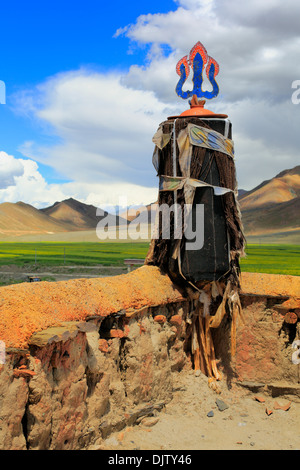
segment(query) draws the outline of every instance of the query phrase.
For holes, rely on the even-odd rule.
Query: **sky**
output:
[[[40,208],[71,197],[106,209],[125,202],[129,205],[149,204],[157,199],[158,181],[152,162],[154,146],[152,138],[160,123],[169,116],[179,114],[189,107],[188,102],[177,96],[175,88],[179,78],[176,72],[176,64],[199,40],[221,67],[217,79],[220,90],[218,97],[207,101],[205,107],[213,111],[227,114],[232,124],[238,187],[248,190],[286,169],[299,165],[300,131],[300,3],[296,0],[247,0],[161,0],[121,2],[104,2],[100,0],[71,1],[67,0],[19,1],[0,3],[1,29],[0,98],[0,203],[22,201]],[[5,105],[1,99],[1,86],[5,83]]]

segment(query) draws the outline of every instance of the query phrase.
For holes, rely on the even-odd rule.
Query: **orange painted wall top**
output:
[[[168,276],[162,274],[157,267],[143,266],[130,273],[114,277],[91,279],[82,279],[54,282],[24,283],[0,288],[0,340],[4,341],[6,348],[27,348],[29,338],[34,333],[67,321],[83,321],[92,315],[106,316],[124,309],[138,309],[143,307],[163,305],[184,300],[181,293],[172,283]],[[293,298],[300,298],[300,277],[260,274],[242,273],[242,292],[260,295],[287,295]]]

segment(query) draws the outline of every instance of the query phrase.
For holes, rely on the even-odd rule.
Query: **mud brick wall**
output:
[[[242,291],[240,296],[243,309],[244,323],[239,322],[237,330],[237,349],[235,357],[230,357],[230,323],[226,317],[218,330],[212,332],[220,366],[223,370],[228,382],[234,381],[254,389],[265,387],[269,388],[272,394],[282,394],[290,392],[297,395],[300,400],[300,365],[295,365],[292,361],[292,356],[295,352],[294,341],[300,340],[300,277],[292,276],[242,273]]]
[[[6,345],[6,361],[0,368],[0,449],[29,450],[55,449],[60,450],[83,449],[93,444],[99,444],[112,432],[134,423],[139,419],[161,409],[172,397],[172,373],[191,366],[185,351],[185,319],[189,305],[169,279],[156,268],[143,267],[128,274],[111,278],[49,283],[45,282],[5,287],[0,292],[0,336]]]
[[[146,308],[132,316],[125,316],[119,324],[119,329],[113,328],[109,330],[97,320],[88,321],[88,327],[79,323],[73,322],[35,334],[29,346],[29,354],[25,351],[11,351],[0,378],[2,404],[1,409],[1,430],[0,435],[1,449],[80,449],[106,438],[111,432],[122,429],[125,425],[132,424],[142,415],[151,414],[155,408],[159,409],[172,398],[172,371],[179,371],[186,366],[186,357],[184,353],[184,325],[181,321],[184,309],[178,306],[179,313],[173,321],[171,313],[167,307]],[[159,321],[154,320],[158,315]],[[168,317],[169,321],[163,319]]]
[[[0,339],[6,343],[6,361],[0,367],[0,449],[41,449],[85,449],[101,443],[113,432],[134,424],[143,416],[148,416],[162,409],[172,398],[174,374],[193,367],[188,339],[189,319],[194,305],[156,267],[144,266],[128,274],[107,279],[69,281],[65,282],[24,284],[0,288]],[[225,381],[249,384],[263,383],[269,386],[279,386],[298,390],[298,367],[291,363],[292,341],[299,333],[299,299],[295,293],[299,292],[299,278],[282,278],[279,287],[277,278],[244,274],[241,298],[244,309],[245,325],[238,325],[236,358],[230,357],[230,319],[226,317],[218,329],[213,332],[219,366]],[[297,320],[293,325],[285,321],[287,313],[295,313]]]

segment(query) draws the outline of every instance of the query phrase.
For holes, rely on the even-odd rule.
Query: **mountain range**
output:
[[[100,209],[98,212],[96,207],[92,205],[88,205],[71,198],[61,202],[57,202],[47,208],[37,209],[30,205],[23,202],[11,203],[4,203],[0,204],[0,234],[10,236],[16,236],[36,234],[52,234],[64,232],[88,231],[94,230],[99,221],[105,217],[111,224],[119,226],[128,224],[127,220],[121,217],[110,214],[106,211]]]
[[[98,222],[104,217],[113,225],[125,227],[128,223],[134,221],[147,224],[150,214],[153,210],[153,204],[131,209],[117,217],[105,211],[99,212],[95,206],[86,204],[72,198],[59,202],[55,202],[52,206],[41,209],[37,209],[30,205],[23,202],[11,203],[7,202],[0,204],[0,236],[1,240],[10,239],[25,241],[26,237],[39,236],[49,236],[51,240],[56,236],[64,234],[65,241],[69,236],[74,238],[75,233],[94,233]],[[271,179],[264,181],[250,191],[239,190],[239,201],[246,238],[253,241],[258,237],[260,241],[272,237],[274,241],[290,240],[294,243],[300,243],[300,165],[292,169],[282,171]]]
[[[283,171],[271,179],[265,181],[250,191],[242,192],[239,198],[239,202],[242,215],[242,219],[246,235],[248,238],[252,236],[264,236],[272,233],[273,235],[285,232],[294,233],[298,232],[298,237],[300,233],[300,165],[292,169]]]

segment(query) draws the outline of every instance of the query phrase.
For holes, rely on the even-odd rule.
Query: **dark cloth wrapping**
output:
[[[189,281],[197,286],[215,280],[230,280],[232,285],[239,286],[239,276],[240,272],[239,259],[244,251],[245,241],[239,208],[234,194],[229,192],[221,196],[214,196],[212,188],[196,188],[193,205],[203,203],[206,209],[204,224],[206,228],[204,244],[203,248],[197,251],[189,252],[185,250],[186,240],[183,232],[180,244],[180,252],[181,266],[178,265],[178,259],[172,258],[177,241],[174,238],[174,213],[170,212],[170,239],[163,239],[162,234],[162,219],[159,224],[159,237],[152,240],[145,263],[159,267],[165,272],[178,284],[184,286]],[[237,186],[235,164],[233,158],[221,152],[193,145],[190,169],[190,177],[213,185],[236,190]],[[194,124],[223,133],[224,121],[211,120],[213,121],[202,120],[196,117],[177,118],[175,125],[175,138],[177,139],[180,131],[190,124]],[[158,175],[173,176],[173,135],[168,144],[159,151],[158,168]],[[159,191],[158,200],[158,206],[165,204],[171,207],[174,203],[174,191]],[[162,123],[163,134],[172,132],[174,121],[170,119]],[[185,201],[183,189],[178,189],[176,195],[176,202],[183,208]],[[176,163],[176,176],[182,176],[178,157]],[[211,223],[216,229],[214,235],[209,228]],[[230,125],[228,138],[231,138],[231,125]],[[179,156],[179,150],[176,142],[177,150],[175,155]],[[215,253],[211,251],[213,245]]]

